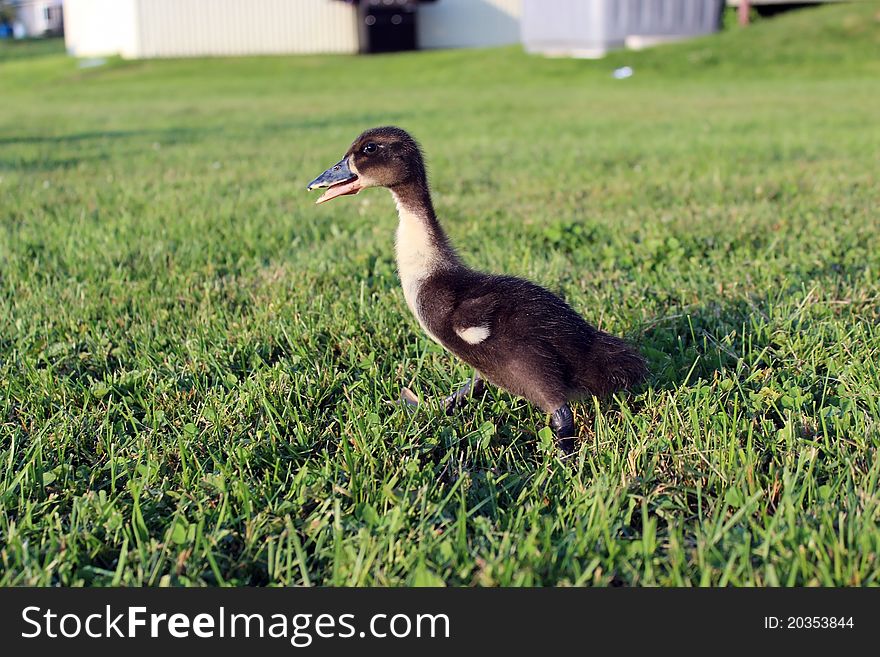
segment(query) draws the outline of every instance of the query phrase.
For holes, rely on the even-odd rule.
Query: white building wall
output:
[[[75,56],[93,56],[119,54],[127,58],[246,55],[296,53],[358,53],[358,39],[355,8],[336,0],[65,0],[65,25],[68,51]]]
[[[21,34],[28,37],[37,36],[43,32],[39,24],[37,11],[33,4],[28,4],[18,7],[15,17],[16,21],[20,23],[22,31]]]
[[[417,14],[417,35],[419,48],[486,47],[520,43],[520,20],[522,12],[522,0],[437,0],[436,2],[420,5]]]
[[[138,0],[138,17],[140,41],[138,52],[139,57],[162,57],[297,53],[358,53],[358,39],[355,9],[348,4],[334,0]]]
[[[65,42],[69,54],[79,57],[93,57],[115,55],[131,58],[137,56],[139,43],[137,30],[136,9],[137,0],[65,0],[64,11]]]
[[[61,26],[61,18],[62,12],[60,0],[25,0],[17,6],[16,18],[23,26],[25,35],[29,37],[37,37],[42,36],[48,31],[57,31]],[[52,10],[51,19],[47,19],[45,13],[47,7]]]

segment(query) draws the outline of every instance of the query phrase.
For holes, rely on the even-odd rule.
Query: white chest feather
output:
[[[399,222],[396,235],[396,261],[405,299],[409,308],[427,334],[434,340],[439,342],[427,327],[419,311],[419,294],[422,283],[440,264],[440,257],[424,219],[401,204],[395,195],[399,218]]]

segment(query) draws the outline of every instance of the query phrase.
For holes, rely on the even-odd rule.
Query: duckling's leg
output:
[[[448,414],[465,403],[469,397],[482,395],[485,388],[484,380],[480,377],[479,372],[475,371],[473,377],[467,383],[454,393],[443,400],[444,407]]]
[[[575,438],[577,434],[574,423],[573,414],[568,404],[564,404],[551,414],[550,423],[556,437],[559,449],[566,455],[571,454],[574,450]]]
[[[485,381],[480,377],[479,373],[475,371],[474,376],[467,383],[454,393],[442,400],[443,407],[448,414],[457,408],[463,405],[469,397],[482,395],[485,388]],[[402,388],[401,398],[399,403],[414,407],[421,403],[417,396],[408,388]]]

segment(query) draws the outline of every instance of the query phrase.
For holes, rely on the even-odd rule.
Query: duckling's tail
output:
[[[645,359],[630,345],[618,337],[597,330],[591,348],[582,361],[579,369],[578,383],[581,388],[596,396],[603,397],[617,391],[635,386],[644,381],[648,375],[648,371]]]

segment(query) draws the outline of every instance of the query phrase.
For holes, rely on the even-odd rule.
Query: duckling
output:
[[[396,235],[396,261],[406,303],[426,335],[476,369],[476,377],[461,390],[446,399],[447,406],[455,406],[469,396],[480,393],[483,379],[531,402],[548,414],[559,448],[566,455],[573,451],[577,434],[570,402],[589,395],[603,396],[641,382],[647,375],[645,360],[628,343],[590,325],[560,297],[531,282],[510,276],[485,273],[469,268],[458,255],[437,218],[431,198],[422,152],[414,138],[398,127],[380,127],[365,131],[354,141],[341,160],[312,181],[307,189],[327,188],[315,203],[322,203],[372,187],[386,187],[394,197],[399,219]]]

